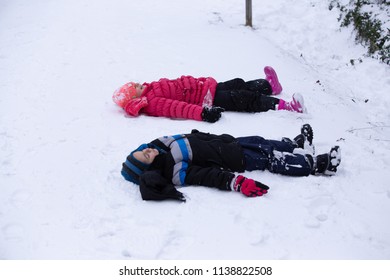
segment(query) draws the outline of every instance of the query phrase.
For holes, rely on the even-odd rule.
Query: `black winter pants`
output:
[[[268,81],[264,79],[259,79],[246,82],[243,79],[238,78],[224,82],[218,83],[216,90],[214,101],[214,106],[222,107],[227,111],[250,112],[264,112],[270,110],[275,110],[275,106],[279,103],[279,99],[270,96],[272,93],[272,88]]]

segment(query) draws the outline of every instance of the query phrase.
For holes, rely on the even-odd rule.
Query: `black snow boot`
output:
[[[335,146],[331,148],[330,152],[326,154],[322,154],[317,156],[315,161],[313,173],[314,174],[322,173],[326,175],[334,175],[336,172],[339,165],[341,161],[341,151],[339,146]]]
[[[314,148],[312,144],[314,133],[313,135],[313,130],[310,124],[304,124],[301,128],[301,134],[297,135],[294,139],[294,140],[298,147],[304,149],[305,147],[305,143],[306,141],[308,145],[312,147],[314,153]]]

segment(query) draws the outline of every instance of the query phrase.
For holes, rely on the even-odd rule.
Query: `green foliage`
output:
[[[333,7],[337,7],[341,13],[339,19],[341,23],[341,27],[346,27],[352,25],[356,33],[356,42],[362,44],[367,47],[367,51],[368,55],[379,59],[390,66],[390,29],[383,27],[386,23],[379,19],[380,15],[385,15],[384,18],[389,21],[389,17],[390,1],[386,0],[362,0],[350,1],[348,5],[341,5],[338,0],[332,0],[329,5],[329,9],[333,9]]]

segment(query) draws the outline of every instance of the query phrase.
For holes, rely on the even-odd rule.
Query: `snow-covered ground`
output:
[[[318,0],[307,1],[291,0],[253,1],[253,29],[245,27],[245,0],[176,0],[158,1],[96,0],[0,0],[0,259],[390,259],[390,253],[390,71],[389,67],[369,58],[352,66],[350,60],[362,57],[366,50],[356,45],[350,29],[340,30],[336,10],[328,11],[328,1]],[[195,186],[180,188],[188,198],[187,203],[142,201],[137,186],[126,181],[120,176],[121,164],[132,149],[159,136],[188,132],[194,128],[211,133],[227,133],[237,136],[258,134],[267,138],[294,137],[303,123],[311,123],[315,131],[316,151],[323,153],[336,144],[342,147],[342,162],[337,175],[332,177],[316,176],[294,178],[258,171],[244,174],[271,186],[270,193],[263,197],[250,199],[236,193]],[[253,114],[226,112],[216,124],[148,117],[129,118],[111,100],[112,91],[128,81],[152,81],[162,77],[175,78],[183,74],[215,77],[219,82],[239,76],[247,80],[264,77],[263,68],[266,64],[276,68],[284,88],[281,98],[290,99],[294,92],[301,92],[310,113],[302,115],[284,111]]]

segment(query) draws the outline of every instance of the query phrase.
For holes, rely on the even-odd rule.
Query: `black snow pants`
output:
[[[218,83],[216,90],[214,101],[214,106],[223,107],[226,111],[249,112],[264,112],[270,110],[275,110],[275,106],[279,103],[279,99],[270,96],[272,93],[272,89],[270,83],[264,79],[259,79],[245,82],[242,78],[237,78],[235,79]]]

